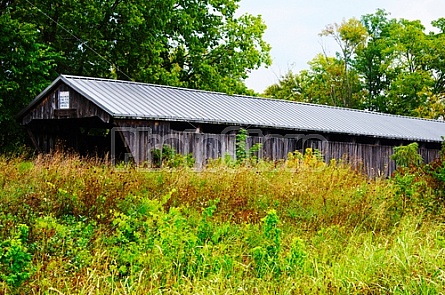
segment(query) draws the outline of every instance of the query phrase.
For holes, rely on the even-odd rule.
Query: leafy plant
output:
[[[397,166],[404,168],[411,167],[418,167],[423,163],[423,159],[422,157],[418,152],[418,144],[416,143],[412,143],[405,146],[401,146],[397,147],[394,148],[394,153],[391,157],[391,159],[395,161]]]
[[[236,159],[239,164],[247,159],[247,146],[246,141],[248,136],[248,132],[245,128],[240,128],[240,129],[236,135],[236,144],[235,142],[236,148]]]
[[[398,167],[392,176],[392,180],[396,187],[396,195],[402,199],[403,203],[403,209],[406,209],[410,203],[413,209],[420,209],[429,212],[436,212],[443,206],[445,183],[445,166],[440,158],[428,164],[424,164],[422,156],[418,152],[418,143],[411,143],[411,144],[394,148],[394,153],[390,158],[395,160]],[[443,154],[443,145],[440,153]]]
[[[273,162],[263,161],[259,170],[239,165],[231,169],[221,166],[197,173],[188,169],[160,169],[153,171],[118,171],[112,167],[67,156],[59,159],[57,155],[33,159],[31,165],[22,163],[23,159],[0,158],[3,183],[0,187],[0,294],[31,294],[36,291],[69,294],[114,294],[172,293],[189,294],[195,293],[310,294],[314,293],[329,294],[385,294],[392,291],[408,293],[444,293],[444,241],[443,214],[445,209],[438,200],[439,178],[433,178],[433,172],[442,174],[443,163],[439,161],[426,165],[399,170],[400,183],[393,179],[370,179],[347,166],[333,163],[317,170],[313,152],[305,163],[304,156],[294,152],[299,173]],[[101,196],[106,197],[92,214],[78,209],[99,204],[90,200]],[[406,206],[402,206],[402,195],[407,195]]]
[[[257,158],[254,155],[259,152],[262,146],[262,144],[261,143],[257,143],[252,146],[248,151],[247,147],[247,143],[246,141],[248,137],[248,130],[244,129],[245,128],[240,128],[240,129],[236,135],[236,139],[235,143],[236,149],[236,160],[238,164],[243,163],[245,163],[252,160],[256,162]]]
[[[297,168],[306,169],[321,168],[326,167],[322,153],[318,149],[306,148],[304,154],[297,150],[292,153],[288,153],[287,159],[285,163],[286,168],[299,169]]]
[[[304,241],[300,238],[293,238],[290,251],[286,257],[287,267],[288,272],[293,273],[297,271],[301,271],[304,269],[307,259],[308,255]]]
[[[152,155],[152,165],[157,168],[164,167],[176,168],[181,167],[189,167],[189,168],[193,167],[195,163],[195,159],[193,157],[191,153],[184,155],[177,153],[175,149],[168,145],[163,145],[162,149],[154,149],[151,151]]]
[[[279,218],[277,214],[276,210],[273,209],[268,211],[267,215],[262,219],[263,225],[263,240],[262,244],[252,249],[251,251],[254,262],[254,267],[255,271],[259,277],[263,277],[266,273],[271,272],[276,275],[280,274],[281,270],[280,260],[281,242],[280,235],[281,231],[278,227],[279,223]]]
[[[198,226],[197,232],[197,236],[201,243],[203,244],[207,242],[207,241],[211,239],[214,233],[214,229],[212,225],[209,221],[209,220],[213,215],[217,208],[217,204],[219,203],[219,199],[215,199],[217,200],[211,200],[209,206],[203,209],[202,214],[201,220]]]
[[[30,277],[33,269],[31,262],[33,257],[26,246],[29,230],[28,226],[24,224],[18,224],[18,232],[15,237],[6,239],[6,240],[0,242],[0,278],[8,284],[15,287],[19,286]]]

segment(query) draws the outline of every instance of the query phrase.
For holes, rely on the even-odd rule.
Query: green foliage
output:
[[[300,238],[296,237],[298,238],[293,238],[291,246],[290,252],[286,258],[286,262],[288,266],[288,270],[290,273],[294,273],[299,271],[303,271],[305,267],[306,262],[308,258],[308,254],[306,249],[306,245],[304,241]]]
[[[288,158],[286,162],[286,167],[296,169],[314,169],[325,168],[326,166],[323,155],[318,149],[306,148],[303,154],[300,152],[298,150],[288,154]]]
[[[257,159],[254,155],[259,152],[262,146],[261,143],[254,144],[250,149],[247,149],[248,130],[244,129],[245,128],[240,128],[240,129],[236,135],[236,140],[235,144],[236,150],[236,162],[239,164],[243,163],[245,164],[249,162],[250,161],[254,161],[254,163]]]
[[[238,0],[174,1],[155,0],[151,1],[83,1],[67,0],[62,5],[49,1],[2,1],[0,16],[0,151],[12,151],[24,143],[24,134],[14,116],[22,109],[60,73],[65,74],[122,79],[230,93],[255,94],[244,83],[250,71],[271,63],[270,46],[262,39],[266,28],[261,17],[248,14],[237,16]]]
[[[272,257],[277,257],[280,250],[280,229],[278,228],[279,222],[279,218],[276,211],[272,209],[267,213],[266,217],[262,219],[263,225],[264,235],[266,239],[270,244],[266,247],[268,254]]]
[[[214,214],[217,208],[217,204],[219,203],[219,199],[215,200],[212,200],[209,205],[209,206],[203,209],[202,213],[202,217],[198,227],[197,237],[202,244],[204,244],[210,240],[212,239],[214,233],[214,229],[212,225],[209,221],[209,220]]]
[[[189,168],[193,167],[195,163],[195,159],[191,153],[184,155],[177,153],[175,149],[168,145],[163,145],[162,149],[154,149],[151,151],[152,159],[152,165],[157,168],[164,167],[176,168],[181,167],[189,167]]]
[[[417,152],[418,148],[417,142],[411,144],[394,148],[394,153],[390,158],[395,160],[398,167],[397,171],[393,175],[392,180],[396,187],[396,196],[401,199],[403,209],[406,209],[409,202],[411,209],[432,212],[439,212],[444,205],[445,179],[445,167],[443,163],[443,159],[438,159],[432,163],[424,164],[422,156]]]
[[[240,163],[246,160],[247,156],[247,149],[246,142],[248,135],[248,131],[243,128],[242,127],[236,135],[236,144],[235,142],[236,148],[236,158],[239,163]]]
[[[418,167],[423,163],[423,159],[421,155],[419,154],[418,153],[418,144],[416,143],[412,143],[405,146],[394,147],[394,153],[391,157],[391,159],[395,161],[397,166],[404,168],[410,167],[415,166],[413,167]]]
[[[102,163],[55,155],[28,160],[0,157],[0,287],[5,294],[29,294],[37,290],[44,293],[83,294],[89,293],[110,294],[176,293],[180,294],[209,293],[310,294],[314,293],[381,294],[394,291],[409,293],[443,293],[444,244],[443,205],[439,198],[439,180],[443,178],[444,163],[438,162],[398,170],[399,175],[405,179],[371,179],[354,171],[344,164],[333,162],[327,165],[316,151],[308,150],[304,155],[295,151],[285,163],[264,162],[253,169],[243,165],[233,167],[219,166],[197,173],[188,169],[158,169],[153,171],[117,170]]]
[[[445,28],[443,18],[432,22],[437,32],[425,32],[425,28],[419,20],[391,19],[386,11],[379,9],[375,13],[362,16],[360,21],[354,18],[344,21],[340,24],[329,24],[319,35],[331,38],[337,43],[339,49],[333,57],[319,54],[309,62],[309,69],[294,73],[290,71],[280,79],[278,83],[270,86],[265,90],[265,95],[276,98],[369,110],[393,114],[414,116],[437,119],[443,119],[445,107],[443,99],[445,91],[445,66],[441,57],[445,53],[443,45]]]
[[[0,278],[8,284],[14,287],[18,287],[31,276],[32,270],[32,255],[27,248],[29,229],[27,225],[19,224],[18,227],[18,232],[15,237],[6,239],[0,242]]]
[[[17,20],[8,8],[0,11],[0,152],[10,152],[24,144],[24,132],[15,119],[16,114],[32,100],[38,93],[44,89],[57,74],[55,72],[55,66],[56,62],[60,61],[60,55],[55,51],[46,43],[39,40],[37,25],[27,22]]]
[[[280,79],[278,83],[270,86],[263,92],[267,96],[279,99],[283,99],[310,103],[355,108],[360,108],[363,94],[358,73],[351,68],[345,73],[345,65],[344,61],[336,57],[328,57],[320,54],[308,62],[309,70],[303,70],[299,73],[295,74],[290,71]],[[346,80],[349,86],[345,86]]]
[[[77,271],[89,265],[94,257],[91,251],[91,243],[96,225],[95,222],[86,223],[85,220],[77,220],[72,216],[64,216],[59,219],[50,216],[46,216],[35,220],[34,230],[36,231],[34,238],[37,242],[38,250],[44,253],[49,257],[57,257],[65,261],[64,270],[69,271]],[[44,260],[47,257],[40,257]]]
[[[21,23],[30,23],[39,27],[37,42],[51,45],[56,51],[62,53],[65,59],[58,64],[58,72],[85,76],[106,77],[193,88],[233,93],[251,93],[243,83],[250,71],[271,63],[269,54],[270,46],[262,40],[266,27],[260,16],[245,14],[237,16],[238,0],[170,1],[153,0],[149,2],[140,0],[128,2],[122,1],[101,2],[90,0],[81,2],[70,0],[61,5],[55,5],[52,1],[8,2],[12,17]]]
[[[258,277],[262,277],[267,274],[271,273],[275,275],[279,275],[281,271],[280,259],[281,243],[280,235],[281,231],[278,227],[279,223],[279,218],[275,210],[271,209],[267,214],[262,220],[263,224],[263,236],[262,243],[251,250],[252,255],[254,263],[254,270]]]

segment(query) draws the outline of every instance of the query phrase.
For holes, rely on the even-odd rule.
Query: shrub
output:
[[[32,268],[31,259],[32,261],[32,256],[29,252],[26,246],[29,230],[27,225],[21,224],[18,227],[18,232],[15,237],[6,239],[6,240],[0,242],[0,278],[9,285],[15,287],[19,286],[31,276]]]
[[[282,267],[280,261],[281,242],[280,235],[281,231],[278,226],[280,221],[276,211],[273,209],[268,211],[267,215],[262,219],[263,225],[263,238],[261,244],[255,247],[251,251],[254,263],[254,270],[258,277],[263,277],[265,274],[270,273],[276,275],[280,275]]]
[[[189,168],[193,167],[195,163],[195,159],[193,157],[191,153],[184,155],[177,153],[175,149],[168,145],[163,145],[162,149],[154,149],[151,151],[152,157],[152,165],[157,168],[164,167],[172,168],[185,167],[189,167]]]
[[[397,166],[402,168],[415,167],[419,167],[423,163],[423,159],[422,157],[418,152],[418,144],[414,142],[405,146],[401,146],[397,147],[394,148],[394,153],[391,157],[391,159],[395,161]]]
[[[432,213],[437,212],[443,207],[444,192],[445,186],[445,166],[441,158],[431,163],[425,164],[422,157],[418,152],[418,143],[411,143],[411,144],[394,148],[394,153],[390,158],[396,162],[397,169],[392,176],[392,181],[396,187],[396,196],[401,198],[403,209],[425,210]],[[444,145],[442,145],[441,155],[444,155]]]
[[[259,152],[263,144],[259,143],[254,144],[248,151],[246,141],[248,137],[248,131],[242,127],[236,135],[236,140],[235,144],[236,148],[236,161],[238,164],[245,163],[251,161],[257,162],[257,159],[255,155],[255,154]]]

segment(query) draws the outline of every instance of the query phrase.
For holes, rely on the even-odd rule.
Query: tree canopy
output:
[[[149,1],[139,0],[130,1],[114,0],[65,0],[61,1],[43,0],[2,0],[0,4],[1,43],[0,102],[4,110],[0,115],[1,131],[7,122],[12,122],[14,114],[28,102],[52,80],[60,74],[68,74],[121,79],[241,94],[255,94],[243,83],[250,71],[271,63],[269,45],[262,39],[266,27],[261,18],[250,14],[237,15],[239,0],[153,0]]]
[[[267,88],[265,94],[271,97],[362,109],[388,113],[438,119],[444,119],[445,98],[445,38],[444,34],[445,19],[440,19],[433,22],[436,32],[425,32],[425,28],[419,20],[392,19],[385,10],[378,10],[373,14],[363,15],[360,20],[354,18],[339,24],[330,24],[319,35],[334,39],[340,48],[335,56],[331,57],[321,54],[309,62],[309,70],[302,70],[297,74],[290,72],[281,78],[278,83]],[[298,89],[290,95],[282,95],[290,91],[285,89]]]

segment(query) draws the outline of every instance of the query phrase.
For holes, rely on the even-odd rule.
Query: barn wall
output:
[[[229,155],[234,159],[236,152],[236,135],[232,133],[216,134],[189,132],[171,130],[168,122],[120,121],[121,130],[119,133],[127,144],[129,152],[137,164],[143,164],[151,161],[151,151],[155,148],[159,149],[165,144],[169,145],[181,154],[192,154],[195,159],[197,167],[203,167],[209,160]],[[288,154],[298,150],[302,152],[309,147],[320,150],[324,156],[326,162],[329,163],[333,159],[342,160],[350,164],[355,168],[371,176],[389,176],[395,169],[395,162],[389,159],[393,152],[393,146],[386,145],[353,143],[322,140],[313,135],[309,137],[301,135],[283,136],[267,135],[263,136],[249,136],[246,141],[247,150],[257,143],[261,143],[262,147],[256,156],[263,159],[275,160],[286,159]],[[426,162],[430,162],[439,156],[439,149],[432,149],[420,148],[419,151]]]

